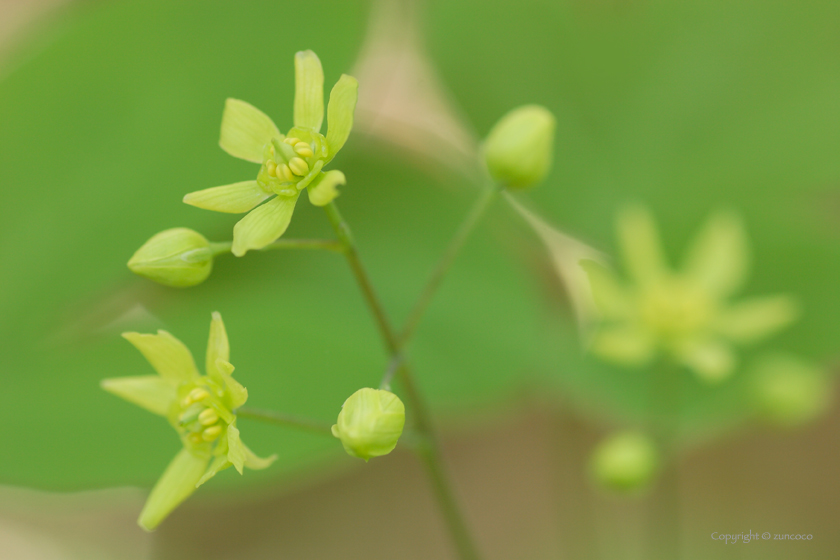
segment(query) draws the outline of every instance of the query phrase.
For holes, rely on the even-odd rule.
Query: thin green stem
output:
[[[331,425],[325,422],[309,419],[274,411],[244,407],[238,409],[236,413],[238,417],[247,418],[276,425],[280,425],[331,436]]]
[[[427,406],[416,385],[408,362],[401,356],[400,340],[391,324],[363,266],[350,229],[342,217],[335,203],[325,206],[326,214],[337,236],[345,245],[344,253],[369,307],[375,319],[384,344],[393,360],[399,360],[397,370],[403,386],[404,394],[415,419],[415,428],[420,444],[416,447],[426,467],[453,540],[462,560],[478,560],[480,557],[455,499],[453,490],[444,473],[438,442]]]
[[[678,560],[680,555],[681,504],[679,483],[678,452],[679,423],[681,400],[681,377],[684,373],[674,363],[662,362],[656,369],[652,385],[652,394],[654,402],[650,405],[656,416],[654,420],[654,430],[660,445],[664,461],[663,469],[660,475],[656,491],[653,496],[653,528],[652,540],[657,553],[654,557],[671,560]]]
[[[262,251],[284,249],[324,250],[336,252],[344,252],[344,246],[341,242],[332,240],[308,239],[280,239],[263,248]],[[232,241],[226,241],[224,242],[210,242],[210,249],[214,256],[230,252],[232,247]]]
[[[494,184],[483,189],[459,227],[456,233],[431,274],[420,296],[410,312],[399,337],[399,346],[401,350],[412,337],[434,295],[472,232],[501,189]]]

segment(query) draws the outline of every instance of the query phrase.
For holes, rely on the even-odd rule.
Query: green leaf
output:
[[[103,389],[151,412],[164,417],[168,416],[171,406],[177,397],[176,387],[172,382],[158,375],[149,375],[147,376],[136,376],[104,379],[101,383]]]
[[[228,362],[230,358],[229,342],[221,314],[213,311],[206,354],[206,372],[208,376],[219,381],[223,381],[217,366],[217,360]]]
[[[731,212],[718,212],[711,217],[696,237],[687,253],[684,272],[691,280],[701,285],[717,296],[727,296],[733,294],[743,285],[748,272],[749,258],[746,235],[743,224],[738,215]]]
[[[799,317],[800,310],[796,300],[790,296],[779,295],[753,298],[741,301],[722,311],[716,321],[716,329],[723,335],[736,342],[743,343],[752,343],[757,342],[774,334],[791,324]]]
[[[297,52],[295,56],[295,88],[294,111],[294,126],[320,131],[323,119],[324,109],[323,97],[324,79],[321,63],[316,54],[310,50]]]
[[[186,449],[182,449],[169,464],[165,471],[152,490],[146,502],[138,520],[139,525],[147,531],[152,531],[179,505],[193,493],[204,474],[209,461],[209,457],[201,457]]]
[[[331,159],[340,151],[350,134],[354,120],[354,113],[358,95],[358,82],[354,77],[343,74],[330,93],[328,111],[328,131],[326,137]]]
[[[232,253],[237,256],[243,256],[248,250],[261,249],[278,239],[286,230],[290,223],[300,192],[290,197],[284,196],[278,196],[272,200],[253,210],[234,226]]]
[[[187,204],[200,208],[225,213],[244,213],[252,209],[274,194],[263,190],[256,181],[244,181],[233,184],[215,187],[193,192],[184,196],[183,201]]]
[[[273,121],[260,110],[246,102],[236,99],[228,98],[223,112],[219,145],[232,156],[257,163],[262,163],[264,146],[273,138],[283,139],[284,137],[279,131]]]
[[[192,355],[185,345],[169,333],[160,329],[157,334],[143,334],[135,332],[122,333],[122,336],[134,345],[144,356],[158,373],[167,380],[179,382],[189,381],[199,376]]]
[[[338,185],[346,185],[346,179],[343,173],[337,170],[332,170],[325,173],[321,173],[309,184],[308,189],[309,199],[312,204],[316,206],[325,206],[334,200],[339,194],[337,189]]]
[[[624,209],[619,215],[617,226],[619,244],[622,252],[624,264],[630,276],[640,284],[648,284],[654,281],[664,273],[666,268],[659,237],[653,217],[646,208],[639,206],[633,206]]]

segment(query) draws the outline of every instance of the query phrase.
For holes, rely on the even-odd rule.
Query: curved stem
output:
[[[236,411],[237,416],[243,418],[247,418],[267,423],[286,426],[331,436],[331,425],[325,422],[295,416],[270,410],[256,409],[248,407],[243,407]]]
[[[337,241],[331,240],[309,239],[279,239],[260,250],[264,251],[280,249],[299,249],[322,250],[327,250],[335,252],[344,252],[344,245]],[[210,242],[210,249],[214,256],[230,252],[232,245],[232,241],[226,241],[224,242]]]
[[[426,403],[417,388],[408,362],[402,358],[400,340],[390,322],[366,272],[361,262],[350,228],[343,219],[335,203],[331,202],[325,209],[328,218],[339,239],[345,244],[345,255],[377,324],[384,344],[393,360],[398,360],[396,368],[403,386],[405,396],[414,415],[417,435],[421,442],[417,447],[417,451],[423,460],[444,515],[452,538],[462,560],[478,560],[480,557],[455,499],[453,490],[444,472],[439,446]]]
[[[400,334],[399,341],[400,348],[404,347],[412,337],[431,300],[445,276],[452,266],[457,256],[472,232],[501,189],[495,185],[485,187],[462,222],[447,248],[441,257],[429,278],[419,298],[413,307]]]

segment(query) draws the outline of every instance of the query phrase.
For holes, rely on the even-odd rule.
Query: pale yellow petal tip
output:
[[[235,368],[231,363],[219,357],[215,362],[216,366],[219,370],[227,375],[231,375],[234,372]]]
[[[211,319],[214,321],[222,321],[222,317],[219,311],[213,311],[211,314]]]
[[[154,532],[157,528],[158,524],[153,525],[149,525],[145,523],[142,516],[138,519],[137,524],[145,531],[149,533]]]

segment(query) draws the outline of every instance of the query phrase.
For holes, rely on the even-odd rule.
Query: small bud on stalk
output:
[[[643,434],[632,432],[625,432],[610,437],[599,445],[593,454],[590,465],[592,475],[597,483],[609,490],[625,493],[630,493],[643,489],[650,483],[658,469],[659,460],[657,450],[652,440]]]
[[[405,407],[401,400],[394,394],[388,391],[369,388],[364,388],[357,391],[346,400],[338,417],[336,424],[332,426],[332,432],[335,437],[339,438],[348,454],[368,461],[372,457],[386,455],[394,449],[402,433],[405,421]]]
[[[134,273],[164,285],[175,287],[187,287],[199,284],[208,277],[212,269],[213,257],[208,240],[196,231],[186,228],[174,228],[160,232],[148,240],[129,260],[128,266]]]
[[[542,106],[536,105],[527,105],[515,109],[509,112],[496,123],[486,138],[483,148],[485,162],[492,177],[507,187],[517,189],[529,187],[543,180],[551,167],[553,155],[553,145],[556,122],[552,113]]]

